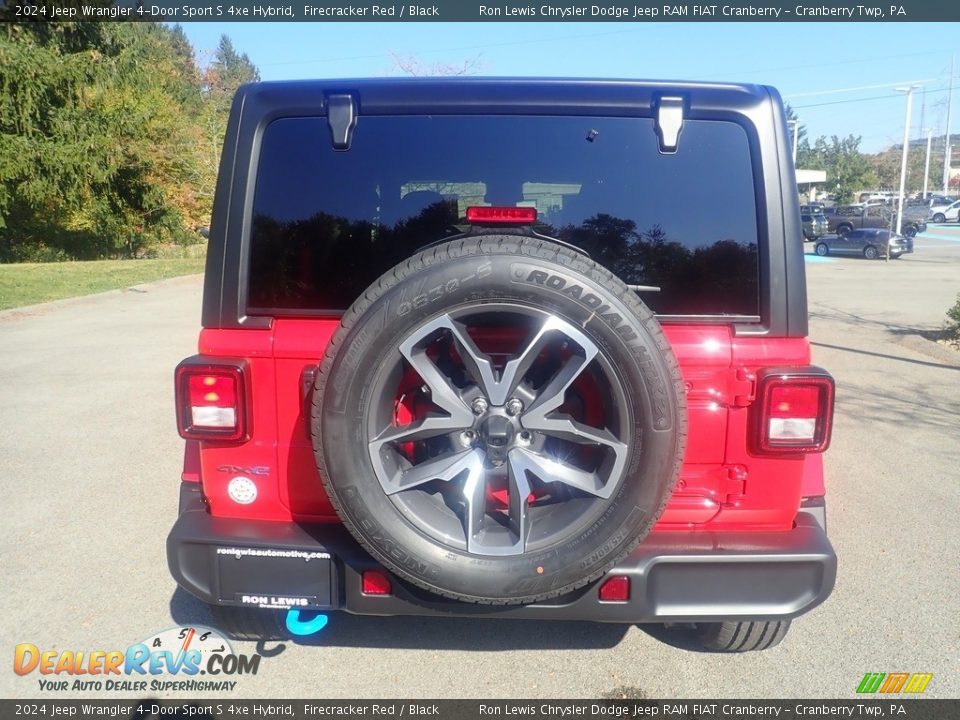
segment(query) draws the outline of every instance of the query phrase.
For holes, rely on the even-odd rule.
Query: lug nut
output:
[[[522,401],[515,398],[508,401],[506,405],[506,410],[509,415],[514,416],[518,415],[523,411],[524,407]]]
[[[476,436],[472,430],[463,431],[460,435],[460,438],[463,445],[468,446],[473,445],[474,440]]]
[[[489,404],[487,400],[481,397],[475,399],[472,403],[472,409],[473,413],[477,415],[481,415],[488,410]]]
[[[523,430],[519,435],[518,444],[525,445],[529,445],[532,440],[532,436],[529,431]]]

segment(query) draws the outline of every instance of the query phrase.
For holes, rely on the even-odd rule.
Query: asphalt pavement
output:
[[[766,652],[730,656],[697,652],[682,631],[581,623],[332,616],[326,629],[308,642],[234,643],[238,652],[265,654],[257,675],[239,678],[234,697],[426,698],[653,697],[852,698],[865,672],[932,672],[926,696],[960,698],[960,469],[960,355],[929,340],[960,291],[960,227],[934,226],[916,241],[916,253],[894,262],[810,257],[807,265],[814,360],[836,376],[838,397],[833,445],[826,457],[829,532],[841,563],[835,593],[824,605],[796,621],[783,644]],[[0,639],[0,654],[12,659],[15,644],[32,643],[42,650],[121,650],[168,627],[212,622],[204,606],[176,588],[165,566],[164,539],[176,515],[182,447],[174,424],[172,374],[178,360],[195,352],[202,280],[196,276],[0,314]],[[22,677],[0,665],[0,698],[104,696],[105,692],[43,692],[36,673]]]

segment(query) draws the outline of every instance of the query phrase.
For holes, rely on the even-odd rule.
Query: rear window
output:
[[[256,181],[250,248],[248,313],[281,315],[286,311],[337,312],[346,309],[378,276],[425,245],[466,231],[466,207],[478,205],[534,206],[538,212],[537,232],[577,245],[629,284],[659,286],[662,292],[641,294],[654,311],[664,315],[722,315],[759,316],[758,239],[755,187],[746,132],[733,122],[685,120],[676,154],[659,154],[653,120],[637,118],[514,116],[360,116],[349,151],[333,151],[326,118],[275,119],[264,131]]]

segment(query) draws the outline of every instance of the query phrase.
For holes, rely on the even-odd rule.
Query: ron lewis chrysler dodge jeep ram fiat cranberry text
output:
[[[169,566],[179,585],[213,606],[216,623],[238,638],[283,635],[285,609],[336,609],[368,615],[450,615],[695,624],[706,647],[734,651],[762,649],[780,642],[792,619],[824,601],[835,583],[836,559],[826,534],[822,454],[829,441],[834,387],[830,374],[810,364],[801,226],[784,113],[776,91],[762,86],[624,81],[493,79],[417,79],[262,83],[242,87],[234,101],[219,171],[206,269],[198,354],[181,362],[175,373],[178,426],[186,444],[179,517],[168,539]]]

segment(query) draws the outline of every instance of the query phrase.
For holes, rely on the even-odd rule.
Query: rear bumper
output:
[[[628,602],[600,602],[596,591],[603,578],[572,594],[543,603],[520,606],[482,606],[445,600],[392,578],[393,595],[371,597],[361,592],[361,572],[381,568],[340,525],[312,525],[216,518],[206,512],[196,484],[184,483],[181,492],[181,513],[167,540],[168,565],[178,585],[207,603],[229,605],[256,604],[248,595],[282,602],[289,597],[321,599],[300,601],[301,606],[337,609],[360,615],[429,615],[580,620],[627,623],[786,619],[801,615],[824,601],[833,589],[836,573],[836,557],[825,532],[825,511],[821,497],[810,502],[798,513],[793,530],[782,532],[654,532],[607,574],[629,576],[632,585]],[[247,549],[246,561],[241,572],[231,567]],[[328,559],[302,561],[305,554]]]

